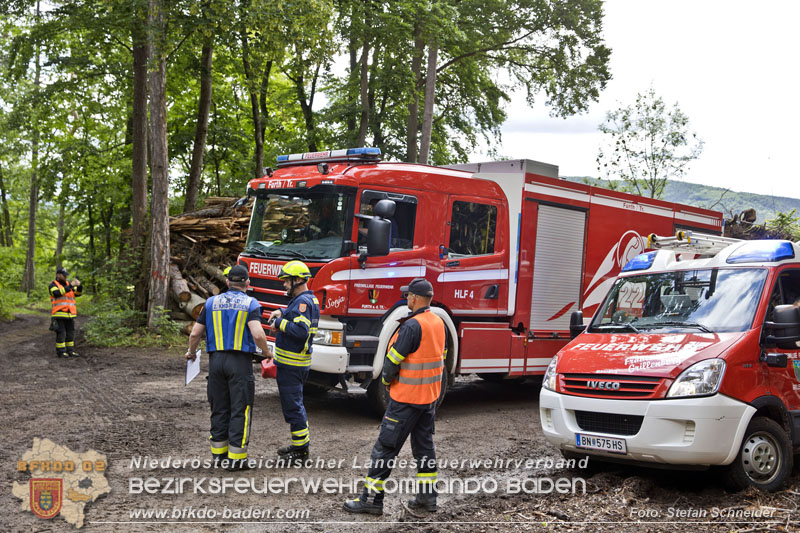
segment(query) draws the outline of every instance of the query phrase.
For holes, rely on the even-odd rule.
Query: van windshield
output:
[[[341,256],[343,248],[343,236],[346,230],[346,214],[353,196],[342,193],[320,192],[309,190],[291,194],[264,194],[257,197],[253,207],[244,255],[268,257],[285,257],[301,259],[329,259]]]
[[[706,332],[739,332],[748,330],[751,326],[767,274],[767,269],[711,269],[665,272],[631,276],[617,279],[603,305],[595,315],[589,328],[590,332],[622,331],[641,332],[645,330],[651,332],[656,329],[672,331],[690,329]]]

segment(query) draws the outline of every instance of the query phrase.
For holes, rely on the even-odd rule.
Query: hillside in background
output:
[[[723,212],[726,218],[731,218],[733,214],[752,208],[756,210],[758,224],[775,217],[778,212],[788,213],[795,209],[800,213],[800,199],[794,198],[730,191],[724,194],[725,188],[709,186],[681,181],[670,181],[666,188],[663,200],[682,203],[699,207],[710,208]],[[569,181],[580,182],[607,188],[608,180],[603,180],[581,177],[565,177]]]

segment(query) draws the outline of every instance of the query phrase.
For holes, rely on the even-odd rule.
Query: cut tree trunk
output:
[[[192,316],[182,311],[172,311],[170,314],[170,319],[174,321],[178,321],[189,322],[193,320]]]
[[[190,321],[180,320],[175,322],[180,326],[180,332],[186,335],[189,335],[194,327],[195,321]]]
[[[221,269],[220,269],[215,266],[210,264],[203,260],[199,260],[198,264],[205,272],[218,281],[223,284],[226,284],[226,278]]]
[[[188,302],[192,296],[186,281],[182,277],[179,269],[174,263],[170,263],[169,267],[170,283],[170,289],[173,296],[178,302]]]
[[[200,286],[212,295],[217,295],[221,292],[219,288],[212,282],[206,278],[202,277],[197,277],[192,279]]]
[[[181,305],[181,309],[186,313],[192,316],[192,318],[196,320],[199,316],[201,312],[206,300],[201,297],[197,294],[191,293],[191,297],[189,301],[186,302]]]

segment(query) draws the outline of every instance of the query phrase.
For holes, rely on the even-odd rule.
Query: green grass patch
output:
[[[162,347],[167,348],[187,345],[187,338],[180,333],[180,326],[169,319],[167,314],[162,310],[157,320],[153,331],[146,328],[146,314],[132,309],[113,305],[113,301],[107,300],[100,302],[96,296],[92,302],[87,302],[86,313],[92,315],[82,329],[85,340],[92,345],[103,347]]]
[[[44,311],[49,311],[51,307],[50,301],[46,292],[34,291],[29,299],[26,293],[5,288],[0,290],[0,321],[5,322],[13,321],[16,314],[35,314]]]

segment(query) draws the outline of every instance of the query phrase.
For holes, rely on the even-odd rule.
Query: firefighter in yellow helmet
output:
[[[307,285],[311,275],[309,268],[303,262],[295,260],[287,263],[283,266],[278,276],[291,299],[283,310],[279,309],[272,312],[269,319],[275,334],[275,342],[274,359],[277,369],[276,379],[279,390],[281,405],[285,420],[290,426],[291,444],[278,449],[279,455],[292,462],[303,459],[308,456],[310,439],[307,417],[303,402],[303,386],[308,377],[311,361],[313,339],[317,331],[320,313],[319,302]]]

